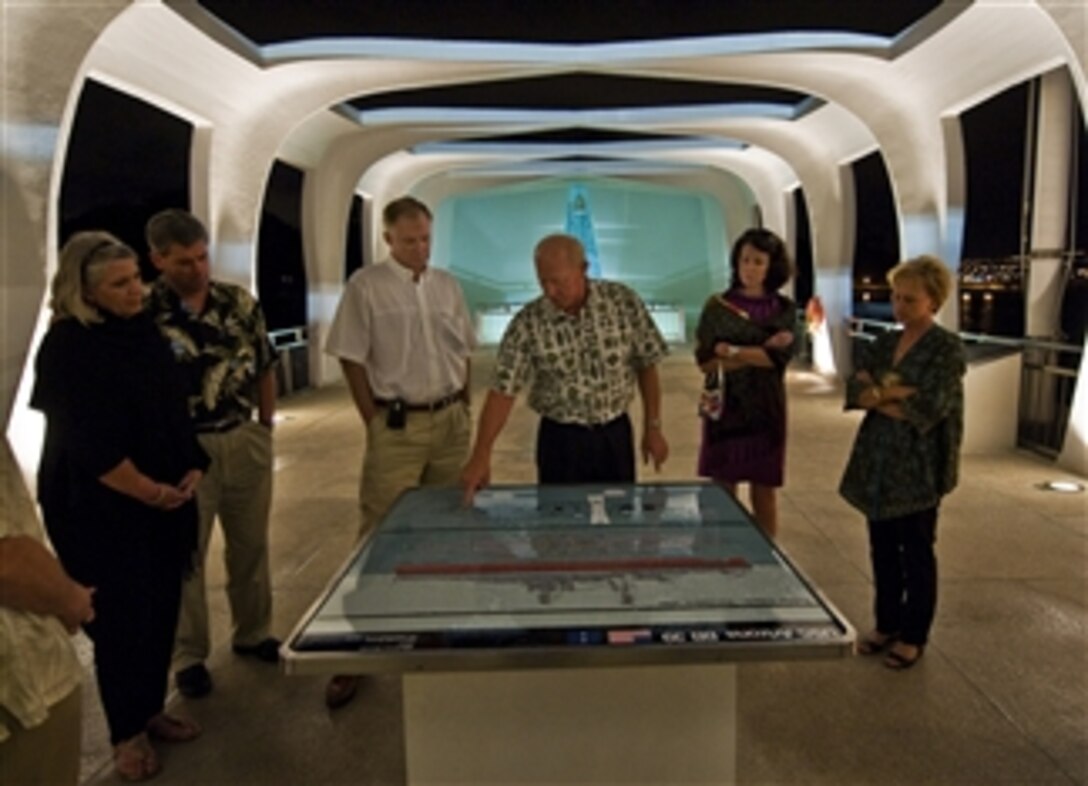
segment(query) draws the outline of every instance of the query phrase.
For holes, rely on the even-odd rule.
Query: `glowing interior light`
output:
[[[1076,493],[1083,492],[1085,488],[1083,484],[1075,481],[1060,480],[1056,481],[1049,481],[1039,484],[1039,488],[1048,491],[1052,491],[1062,493]]]

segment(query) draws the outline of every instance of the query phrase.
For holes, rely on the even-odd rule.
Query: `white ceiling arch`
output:
[[[899,212],[906,253],[942,252],[960,225],[949,221],[948,196],[957,189],[953,168],[962,159],[952,142],[956,113],[996,89],[1060,67],[1068,67],[1083,103],[1083,64],[1053,15],[1037,3],[980,2],[949,2],[910,33],[893,42],[746,36],[663,42],[656,46],[612,44],[571,46],[442,45],[363,41],[296,45],[261,52],[206,17],[194,3],[134,3],[108,27],[88,58],[86,69],[180,114],[207,118],[200,134],[194,193],[221,245],[220,268],[229,276],[252,282],[255,236],[265,182],[275,157],[306,148],[306,169],[330,158],[344,164],[344,170],[326,171],[306,185],[309,196],[326,208],[350,179],[368,172],[389,172],[383,181],[392,189],[433,177],[436,165],[462,166],[467,159],[412,155],[404,151],[426,142],[488,134],[539,131],[554,127],[559,116],[542,113],[531,123],[471,122],[471,107],[440,124],[399,122],[382,130],[345,119],[341,108],[349,99],[391,91],[574,73],[762,86],[814,96],[826,102],[793,119],[771,119],[737,106],[708,118],[683,117],[678,110],[581,115],[588,129],[742,140],[766,156],[749,155],[743,177],[768,205],[779,205],[785,182],[801,183],[808,199],[818,269],[838,270],[850,260],[853,198],[845,171],[851,161],[877,150],[886,162]],[[627,155],[638,160],[721,162],[713,147],[685,156],[677,150]],[[323,235],[307,242],[319,258],[340,253],[344,221],[337,221],[332,241]],[[346,201],[321,215],[343,216]],[[510,156],[491,156],[490,163],[510,162]],[[570,149],[557,143],[555,156]]]
[[[272,159],[313,118],[351,98],[374,92],[578,71],[773,86],[822,97],[829,105],[796,122],[798,140],[809,132],[820,137],[792,144],[793,150],[836,151],[836,162],[847,158],[838,139],[853,138],[855,156],[875,144],[885,157],[900,209],[907,215],[933,215],[941,222],[945,205],[944,120],[951,105],[962,104],[988,87],[1036,74],[1068,61],[1083,95],[1083,69],[1052,16],[1035,3],[990,2],[949,2],[898,41],[835,35],[721,36],[672,41],[567,46],[389,41],[306,41],[286,47],[255,48],[192,2],[134,3],[108,27],[88,58],[85,70],[183,116],[207,118],[205,202],[216,229],[233,242],[253,234],[262,187]],[[745,140],[775,150],[777,126],[751,123]],[[632,112],[626,130],[649,130],[653,125]],[[873,141],[859,139],[858,127],[867,129]],[[805,161],[790,164],[800,170],[811,169]]]

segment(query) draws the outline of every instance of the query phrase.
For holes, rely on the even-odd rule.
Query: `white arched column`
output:
[[[105,0],[95,3],[3,3],[2,113],[3,143],[0,147],[0,257],[0,383],[0,424],[28,481],[37,463],[42,430],[41,417],[26,408],[30,375],[24,373],[38,336],[44,331],[49,314],[45,308],[47,285],[57,267],[57,208],[68,134],[78,92],[75,88],[86,68],[86,57],[103,30],[129,5],[128,0]]]
[[[1026,284],[1025,334],[1034,337],[1057,338],[1064,260],[1067,240],[1073,153],[1075,143],[1074,125],[1079,119],[1075,117],[1072,88],[1067,72],[1064,68],[1043,75],[1038,82],[1036,135],[1034,149],[1035,167],[1030,238],[1031,255]]]
[[[1072,84],[1066,69],[1062,68],[1043,75],[1038,82],[1035,152],[1035,174],[1030,242],[1031,255],[1025,294],[1025,333],[1031,337],[1059,338],[1062,287],[1066,276],[1069,211],[1076,125],[1084,120],[1077,115]],[[1063,467],[1083,475],[1088,473],[1088,392],[1084,383],[1088,359],[1088,343],[1083,352],[1059,463]],[[1057,392],[1056,379],[1043,378],[1039,398],[1038,418],[1055,418]]]

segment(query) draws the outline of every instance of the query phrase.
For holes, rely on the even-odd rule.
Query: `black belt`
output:
[[[623,413],[608,421],[592,423],[570,422],[559,421],[542,415],[541,420],[547,422],[551,427],[571,430],[588,431],[597,431],[613,427],[617,424],[629,419],[628,413]]]
[[[429,403],[412,403],[404,402],[404,410],[410,412],[437,412],[447,407],[464,399],[463,391],[459,391]],[[374,399],[375,406],[388,408],[393,404],[393,400],[381,399]]]
[[[200,423],[196,423],[194,428],[197,433],[225,433],[231,431],[246,422],[246,419],[238,418],[228,418],[216,421]]]

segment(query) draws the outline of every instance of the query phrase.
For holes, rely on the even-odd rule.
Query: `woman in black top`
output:
[[[784,483],[787,419],[785,372],[795,350],[796,304],[777,291],[791,278],[792,266],[786,244],[771,231],[755,227],[744,232],[734,243],[731,256],[732,278],[728,290],[711,296],[704,305],[696,331],[696,363],[706,376],[705,387],[719,389],[722,402],[716,416],[704,418],[697,474],[710,478],[736,496],[739,483],[748,482],[753,517],[772,540],[778,534],[777,491]]]
[[[30,405],[46,415],[46,431],[38,478],[38,496],[47,530],[65,569],[79,582],[95,589],[96,619],[84,627],[95,644],[96,675],[111,734],[117,771],[125,780],[144,780],[159,771],[159,763],[148,737],[184,742],[201,732],[194,722],[165,714],[163,708],[183,574],[191,567],[196,541],[195,489],[209,460],[196,441],[186,408],[185,390],[169,346],[143,308],[143,288],[134,251],[106,232],[81,232],[66,243],[51,287],[53,320],[36,357],[36,380]]]

